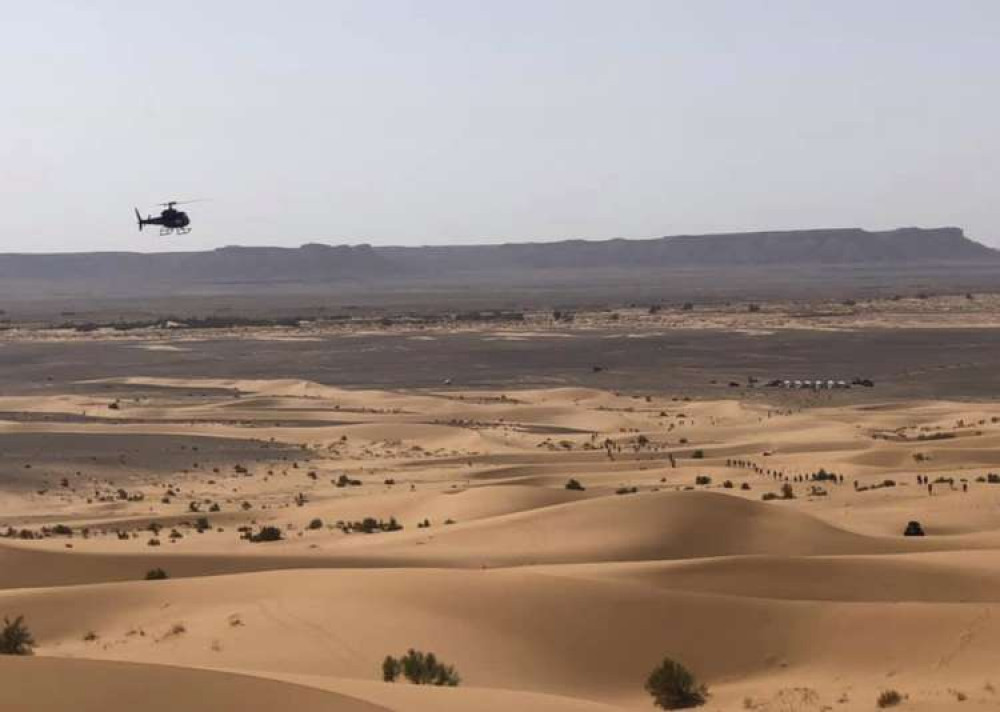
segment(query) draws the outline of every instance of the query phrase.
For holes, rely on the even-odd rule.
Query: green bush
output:
[[[33,647],[36,643],[32,635],[24,623],[24,617],[20,614],[12,621],[4,616],[3,626],[0,630],[0,655],[13,655],[24,656],[33,655]]]
[[[402,658],[398,659],[387,655],[382,664],[383,681],[394,683],[400,674],[412,683],[419,685],[449,686],[454,687],[460,684],[460,677],[453,667],[438,660],[434,654],[410,649]]]
[[[902,695],[897,691],[892,689],[881,692],[877,699],[877,706],[880,708],[892,707],[900,704],[903,699]]]
[[[382,664],[383,682],[395,682],[398,678],[401,672],[401,665],[398,659],[387,655]]]
[[[691,672],[686,669],[682,664],[666,657],[661,664],[650,673],[645,684],[645,690],[654,698],[654,704],[663,709],[679,709],[696,707],[704,703],[708,694],[706,687],[699,684]]]
[[[919,521],[909,521],[907,526],[904,531],[904,536],[925,536],[925,533]]]
[[[279,541],[283,538],[283,534],[279,528],[274,526],[263,526],[258,533],[252,534],[249,538],[250,541],[254,543]]]
[[[567,481],[565,485],[565,489],[569,490],[578,491],[584,491],[585,487],[577,480],[572,478]]]
[[[164,580],[169,578],[168,574],[164,569],[160,568],[155,568],[148,571],[145,576],[145,580],[149,581],[154,580]]]

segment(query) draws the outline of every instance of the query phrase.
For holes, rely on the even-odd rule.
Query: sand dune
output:
[[[491,492],[471,491],[439,496],[412,511],[442,515],[468,505],[484,519],[425,530],[414,529],[389,535],[342,537],[324,541],[312,552],[294,542],[271,544],[241,553],[75,553],[40,549],[29,545],[0,544],[0,587],[13,588],[134,580],[161,562],[180,577],[282,568],[310,568],[398,566],[467,568],[598,561],[645,561],[756,554],[787,555],[872,554],[948,548],[948,541],[869,537],[841,530],[779,504],[765,504],[708,492],[661,492],[564,501],[573,494],[555,489],[549,498],[517,488],[502,502],[493,495],[508,488],[500,487]],[[516,499],[527,511],[505,514],[504,510],[517,510]]]
[[[665,562],[660,561],[616,564],[588,564],[544,567],[545,573],[583,578],[631,580],[666,590],[744,597],[806,601],[883,602],[1000,603],[1000,554],[993,549],[981,552],[858,556],[775,557],[771,556],[727,557]]]
[[[550,695],[481,688],[439,688],[423,686],[385,684],[317,676],[282,674],[263,675],[149,664],[40,657],[0,659],[0,708],[29,712],[128,712],[139,709],[156,712],[179,709],[212,711],[234,709],[264,712],[283,708],[321,712],[502,712],[515,708],[544,712],[620,712],[620,708],[589,701]]]
[[[553,712],[650,709],[643,678],[664,655],[680,659],[713,689],[707,710],[871,710],[878,691],[892,685],[910,694],[904,709],[951,709],[961,689],[971,706],[996,706],[990,690],[1000,647],[1000,486],[986,480],[1000,439],[1000,406],[939,401],[835,407],[795,407],[731,399],[697,401],[586,389],[377,391],[334,388],[300,380],[124,378],[32,398],[1,398],[0,528],[37,535],[43,525],[69,524],[74,535],[0,539],[0,615],[25,615],[40,644],[33,660],[0,660],[0,706],[33,703],[36,709],[134,709],[141,693],[194,709],[295,705],[300,709],[482,711],[516,708]],[[413,647],[433,651],[459,668],[464,685],[452,690],[380,683],[380,660]],[[370,518],[399,521],[403,530],[345,534],[335,524]],[[240,527],[278,526],[284,541],[251,545],[237,534]],[[785,484],[792,488],[791,500],[760,501]],[[902,537],[909,520],[919,520],[927,536]],[[156,566],[170,573],[167,581],[142,580]],[[163,525],[159,546],[149,546],[151,524]],[[820,467],[845,479],[809,479]],[[564,488],[569,477],[583,482],[584,492]],[[928,489],[917,477],[946,478]],[[201,534],[191,524],[203,516],[209,525]]]
[[[290,708],[307,712],[388,712],[388,708],[333,692],[327,692],[304,686],[247,676],[163,666],[45,658],[21,659],[0,657],[0,708],[28,712],[61,712],[68,709],[83,712],[124,712],[128,710],[144,710],[148,712],[171,712],[178,709],[212,711],[234,709],[263,712],[276,709]]]
[[[432,686],[392,685],[349,679],[330,679],[308,676],[286,675],[273,675],[275,679],[288,680],[345,693],[402,712],[410,710],[433,712],[509,712],[513,710],[530,710],[534,712],[625,712],[621,707],[575,698],[548,694],[475,687],[441,688]]]
[[[582,500],[448,528],[428,534],[364,540],[353,549],[399,555],[408,550],[415,560],[455,564],[492,566],[595,561],[630,561],[692,558],[754,554],[812,555],[886,553],[945,546],[939,542],[868,537],[841,530],[779,504],[766,504],[708,492],[660,492]]]
[[[377,679],[382,655],[415,644],[457,662],[468,686],[511,688],[624,704],[640,703],[642,674],[664,654],[680,655],[712,685],[770,675],[776,669],[816,670],[833,667],[848,675],[886,674],[903,660],[912,673],[967,683],[993,672],[989,651],[1000,643],[1000,631],[991,622],[999,610],[988,604],[797,602],[672,590],[631,576],[513,571],[289,571],[222,577],[5,592],[0,597],[0,609],[23,612],[36,624],[42,653],[298,674]],[[99,635],[94,643],[82,640],[89,630]],[[180,622],[184,633],[170,632]]]

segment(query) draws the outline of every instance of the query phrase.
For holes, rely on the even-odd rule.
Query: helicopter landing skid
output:
[[[162,228],[158,231],[160,236],[167,236],[173,234],[181,235],[185,235],[191,232],[192,228]]]

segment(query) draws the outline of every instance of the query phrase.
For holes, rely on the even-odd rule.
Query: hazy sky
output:
[[[830,226],[960,225],[974,238],[1000,245],[1000,3],[995,0],[730,0],[335,0],[299,1],[0,0],[0,251],[138,250],[193,249],[232,244],[298,245],[307,241],[406,244],[656,236],[681,233]],[[136,230],[131,209],[171,198],[211,198],[190,208],[195,231],[169,239]]]

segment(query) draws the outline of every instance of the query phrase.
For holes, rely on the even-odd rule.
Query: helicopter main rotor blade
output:
[[[202,202],[207,202],[211,199],[192,199],[194,200],[177,201],[173,201],[163,202],[156,205],[162,206],[177,205],[183,205]]]

